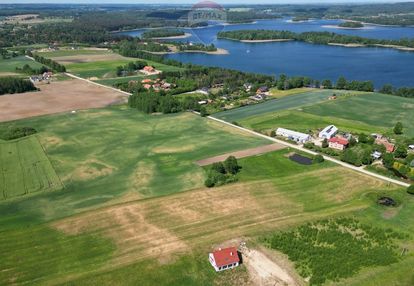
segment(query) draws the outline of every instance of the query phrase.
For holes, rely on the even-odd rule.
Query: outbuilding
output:
[[[305,143],[311,139],[311,137],[310,135],[295,131],[283,128],[278,128],[276,131],[276,135],[284,137],[296,142],[301,143]]]
[[[332,138],[337,134],[338,130],[338,128],[337,127],[333,125],[330,125],[326,127],[319,133],[319,138],[325,139],[329,139],[328,140]]]
[[[347,140],[348,139],[335,137],[328,140],[329,144],[329,147],[333,149],[342,150],[346,149],[349,144],[349,141]]]
[[[214,268],[217,272],[225,270],[234,268],[238,266],[239,266],[240,260],[236,247],[230,247],[223,249],[219,248],[219,249],[211,253],[209,253],[209,259],[210,263]]]

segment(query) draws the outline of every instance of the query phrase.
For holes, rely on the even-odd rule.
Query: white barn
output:
[[[310,135],[295,131],[283,128],[278,128],[276,131],[276,135],[284,137],[299,143],[305,143],[311,139],[311,137]]]
[[[337,127],[333,125],[330,125],[326,127],[319,133],[319,138],[325,139],[325,138],[329,140],[330,139],[334,137],[337,133],[338,132],[338,128]]]

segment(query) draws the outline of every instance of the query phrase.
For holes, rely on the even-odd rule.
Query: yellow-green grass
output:
[[[140,81],[145,78],[149,78],[149,77],[143,74],[141,75],[131,76],[112,78],[98,80],[94,80],[97,82],[104,85],[113,86],[116,84],[123,83],[131,81]]]
[[[307,221],[335,216],[350,215],[363,211],[376,203],[363,195],[372,192],[397,192],[398,188],[369,177],[326,163],[308,166],[300,165],[288,159],[288,149],[239,160],[242,167],[238,183],[212,189],[201,188],[196,190],[155,198],[127,202],[81,214],[53,222],[52,226],[69,235],[100,235],[111,238],[117,247],[112,258],[107,264],[93,272],[67,276],[53,281],[70,285],[96,285],[94,281],[109,285],[116,282],[122,285],[136,284],[149,285],[157,281],[162,284],[183,285],[191,285],[198,284],[213,285],[215,279],[219,279],[220,274],[214,274],[208,264],[207,253],[216,245],[234,238],[261,236],[277,229],[287,229]],[[206,277],[212,280],[206,282]],[[190,266],[192,260],[195,265]]]
[[[302,88],[296,88],[288,90],[279,90],[276,88],[272,88],[270,89],[270,93],[271,97],[277,98],[281,98],[283,97],[301,93],[313,91],[318,90],[314,88],[308,88],[304,87]]]
[[[140,60],[137,58],[124,57],[110,50],[82,49],[72,50],[68,50],[60,50],[48,52],[42,52],[38,54],[52,59],[64,65],[68,71],[78,76],[86,78],[107,79],[112,79],[116,77],[116,68],[119,66],[125,65],[130,62]],[[175,71],[183,69],[181,68],[167,65],[147,60],[144,60],[150,65],[161,71]]]
[[[314,104],[322,102],[327,101],[330,96],[335,93],[338,94],[346,94],[350,93],[346,91],[328,90],[316,90],[311,92],[306,92],[288,96],[278,99],[274,99],[261,103],[238,108],[214,114],[214,117],[231,122],[237,122],[249,117],[256,116],[267,113],[280,111],[290,109],[295,109]]]
[[[0,269],[0,284],[34,284],[101,285],[151,285],[158,284],[181,285],[235,285],[239,276],[246,277],[246,270],[242,267],[233,272],[215,273],[208,263],[207,254],[216,245],[230,239],[244,237],[251,239],[278,229],[287,229],[307,221],[340,215],[363,214],[380,225],[384,219],[369,211],[376,206],[371,194],[384,193],[399,193],[406,208],[400,220],[407,219],[412,229],[412,203],[398,187],[326,162],[309,166],[301,165],[289,160],[289,149],[238,160],[242,167],[238,182],[218,188],[206,189],[203,185],[205,174],[203,169],[193,164],[195,160],[269,143],[265,140],[255,138],[189,113],[169,115],[146,115],[125,107],[113,107],[105,109],[27,119],[14,124],[34,127],[39,131],[38,136],[50,159],[66,186],[65,190],[46,193],[17,201],[0,203],[0,250],[2,254]]]
[[[23,56],[19,56],[14,58],[8,59],[0,59],[0,77],[3,76],[27,76],[27,75],[20,73],[16,72],[16,67],[21,68],[26,64],[30,65],[33,68],[40,68],[42,65],[27,58]]]
[[[411,137],[414,136],[414,101],[410,98],[406,98],[376,93],[371,93],[352,97],[348,97],[323,103],[305,107],[303,109],[304,112],[320,116],[356,121],[366,125],[371,125],[374,131],[378,128],[391,130],[398,121],[402,122],[404,126],[404,134]]]
[[[1,188],[0,200],[11,199],[17,197],[45,191],[53,191],[60,190],[62,187],[60,180],[38,140],[36,136],[29,137],[10,141],[0,141],[0,190]]]
[[[279,127],[281,127],[308,133],[310,129],[315,132],[319,129],[322,129],[328,125],[333,124],[343,131],[359,133],[371,133],[375,132],[382,133],[387,131],[388,129],[376,126],[372,126],[358,121],[344,119],[333,116],[320,116],[304,112],[300,110],[288,110],[286,111],[267,113],[262,115],[250,117],[239,121],[239,124],[254,130],[258,130],[267,133]]]

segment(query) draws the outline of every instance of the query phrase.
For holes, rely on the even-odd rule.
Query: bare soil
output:
[[[126,97],[124,94],[80,80],[72,79],[38,86],[41,90],[37,92],[31,92],[19,94],[12,94],[0,96],[0,122],[15,120],[37,116],[64,112],[83,109],[98,108],[125,101]]]
[[[229,153],[213,157],[197,161],[196,162],[197,165],[202,166],[206,166],[217,162],[221,162],[225,160],[230,156],[233,156],[237,158],[242,158],[267,153],[285,148],[285,146],[276,143],[276,144],[267,145],[254,148],[248,149],[243,150]]]
[[[85,63],[101,61],[122,60],[126,58],[118,54],[106,52],[105,53],[99,54],[86,54],[82,55],[82,54],[66,56],[54,57],[52,59],[62,64]]]

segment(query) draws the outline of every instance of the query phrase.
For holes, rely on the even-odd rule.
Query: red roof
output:
[[[335,143],[342,145],[348,145],[349,143],[347,139],[343,138],[334,137],[328,140],[330,141],[328,142]]]
[[[236,247],[230,247],[224,249],[218,250],[213,252],[213,256],[217,267],[220,267],[238,262],[239,262],[239,258],[238,253]]]

